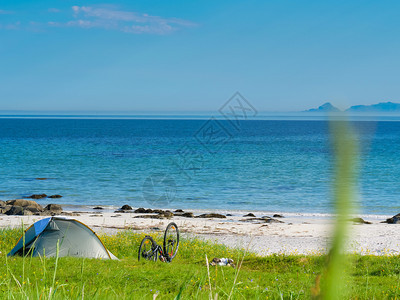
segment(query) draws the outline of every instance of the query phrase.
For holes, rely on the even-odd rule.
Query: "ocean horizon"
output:
[[[12,111],[0,110],[0,119],[134,119],[147,119],[184,120],[206,120],[210,118],[221,120],[226,120],[226,115],[213,111],[158,111],[137,111],[133,112],[125,111]],[[291,111],[259,111],[250,117],[245,115],[235,115],[243,121],[250,120],[281,120],[328,121],[334,119],[343,119],[353,121],[400,121],[400,112],[385,112],[387,113],[371,112],[323,112]]]

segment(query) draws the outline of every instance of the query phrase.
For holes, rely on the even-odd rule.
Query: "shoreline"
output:
[[[114,234],[120,230],[127,229],[150,234],[156,232],[162,233],[169,222],[175,222],[178,226],[183,237],[187,237],[205,239],[231,247],[247,248],[251,251],[263,256],[274,254],[293,254],[318,255],[328,252],[333,222],[333,215],[312,214],[308,216],[298,214],[282,213],[284,218],[273,218],[274,221],[267,221],[261,219],[266,213],[253,212],[258,220],[251,217],[243,217],[244,211],[213,210],[213,213],[227,212],[232,215],[225,218],[192,218],[177,216],[167,219],[137,218],[144,215],[148,216],[153,214],[126,212],[109,212],[98,210],[84,212],[64,211],[73,215],[64,217],[77,219],[87,225],[99,234]],[[350,222],[349,227],[350,235],[347,242],[348,253],[357,253],[365,255],[400,255],[400,232],[395,224],[379,223],[387,217],[374,215],[357,215],[373,224],[358,224]],[[28,216],[14,216],[0,215],[0,228],[12,227],[29,226],[40,219],[48,217],[32,215]],[[190,210],[196,215],[206,212],[210,214],[211,210]],[[268,214],[271,218],[273,214]]]
[[[166,207],[152,207],[151,209],[157,210],[155,209],[174,211],[178,209],[181,209],[195,213],[195,214],[210,213],[231,214],[235,216],[238,216],[251,213],[271,216],[275,214],[279,214],[284,216],[298,218],[319,218],[323,219],[335,217],[335,214],[331,213],[309,212],[293,212],[281,210],[265,210],[231,209],[220,209],[206,208],[202,209],[196,208]],[[56,203],[62,206],[64,210],[68,212],[87,213],[96,213],[100,212],[113,213],[118,210],[121,206],[107,205],[80,205],[62,204]],[[381,220],[383,221],[398,213],[394,210],[392,214],[385,214],[363,213],[357,213],[351,214],[351,217],[358,217],[375,220]],[[104,208],[99,210],[93,208],[97,206]],[[133,210],[137,209],[139,207],[133,207]],[[145,205],[144,208],[148,208]]]

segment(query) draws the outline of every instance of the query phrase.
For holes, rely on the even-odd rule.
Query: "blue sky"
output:
[[[352,105],[376,103],[382,101],[400,102],[399,78],[400,62],[400,1],[213,1],[115,1],[111,2],[55,0],[49,1],[2,1],[0,3],[0,110],[186,111],[216,111],[234,92],[239,91],[260,111],[295,111],[317,106],[328,100],[342,108]]]

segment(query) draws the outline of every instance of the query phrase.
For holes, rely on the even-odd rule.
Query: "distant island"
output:
[[[330,102],[328,102],[322,105],[317,108],[313,108],[305,111],[306,112],[336,112],[341,111],[341,110],[332,105]]]
[[[400,103],[386,102],[381,102],[381,103],[369,105],[358,105],[352,106],[344,111],[352,113],[400,113]],[[306,110],[303,112],[340,112],[343,111],[334,106],[329,102],[328,102],[318,107]]]

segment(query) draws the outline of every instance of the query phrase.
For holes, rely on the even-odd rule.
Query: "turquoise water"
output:
[[[324,121],[308,121],[250,120],[235,124],[225,121],[190,120],[110,119],[0,119],[0,199],[5,200],[25,197],[34,193],[61,194],[64,198],[37,200],[43,204],[55,202],[72,205],[104,205],[119,206],[126,204],[136,207],[162,207],[192,209],[210,209],[255,210],[312,213],[331,213],[332,156],[329,144],[328,124]],[[362,152],[360,159],[360,207],[363,213],[374,214],[393,214],[399,212],[400,176],[400,122],[384,122],[360,121],[354,123],[359,135]],[[38,180],[34,178],[49,178],[46,180]]]

